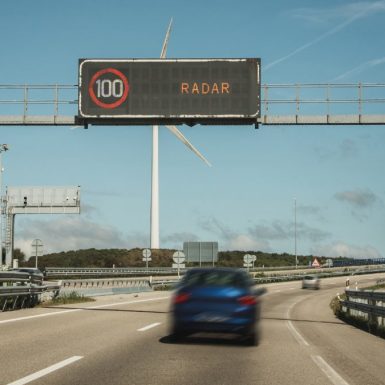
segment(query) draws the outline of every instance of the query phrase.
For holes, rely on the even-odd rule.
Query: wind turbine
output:
[[[151,241],[150,243],[151,249],[159,249],[159,151],[158,153],[159,145],[158,136],[159,126],[154,124],[152,134],[152,166],[151,211]],[[183,143],[193,152],[209,166],[211,167],[211,165],[207,159],[193,146],[176,126],[170,125],[165,126]],[[160,55],[160,59],[166,59],[167,48],[171,30],[173,20],[171,19],[167,30]]]

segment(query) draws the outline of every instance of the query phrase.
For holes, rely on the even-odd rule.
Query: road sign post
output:
[[[181,251],[175,251],[173,255],[173,261],[175,262],[172,266],[172,268],[177,268],[178,276],[179,279],[180,277],[180,268],[185,268],[185,264],[183,263],[185,260],[185,254]]]
[[[142,260],[146,262],[146,271],[148,275],[148,262],[152,260],[150,257],[151,257],[151,250],[149,249],[144,249],[142,252],[143,258]]]
[[[253,267],[253,263],[256,259],[256,257],[255,255],[245,254],[243,258],[244,262],[243,266],[246,267],[247,267],[247,271],[249,272],[250,267]]]

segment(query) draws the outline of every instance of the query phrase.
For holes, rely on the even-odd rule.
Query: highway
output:
[[[299,281],[265,285],[267,293],[263,298],[261,328],[262,337],[258,347],[248,347],[232,336],[194,335],[174,344],[168,338],[168,314],[171,292],[161,292],[99,297],[96,302],[55,308],[36,308],[4,313],[0,313],[0,385],[20,385],[28,383],[39,385],[77,385],[114,385],[165,384],[169,385],[286,384],[320,384],[351,385],[385,384],[385,367],[384,363],[385,341],[346,324],[335,318],[328,306],[331,298],[345,289],[345,277],[322,280],[320,291],[301,290]],[[352,283],[357,282],[361,288],[373,283],[384,274],[350,277]]]

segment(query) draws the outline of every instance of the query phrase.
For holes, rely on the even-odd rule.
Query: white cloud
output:
[[[334,196],[337,200],[347,203],[356,208],[366,208],[373,205],[378,199],[374,193],[369,190],[361,190],[357,190],[345,191],[336,193]]]
[[[280,244],[290,242],[294,239],[294,223],[275,220],[268,223],[254,225],[250,227],[245,231],[236,232],[228,226],[220,222],[215,217],[207,220],[201,221],[201,226],[207,231],[213,233],[220,243],[220,249],[225,250],[250,250],[270,252]],[[320,242],[330,237],[330,233],[320,229],[309,226],[302,222],[297,222],[297,238],[304,240],[309,240],[312,242]]]
[[[84,218],[69,216],[63,216],[62,218],[53,220],[34,220],[24,219],[18,222],[15,235],[15,247],[21,249],[28,257],[31,252],[31,244],[33,240],[37,238],[42,240],[44,253],[56,252],[89,248],[122,248],[145,247],[148,243],[148,237],[144,234],[136,233],[125,235],[117,229],[111,226],[103,225]]]
[[[183,242],[190,241],[198,241],[199,237],[196,235],[192,233],[184,232],[176,232],[178,233],[174,233],[164,236],[162,236],[161,239],[162,243],[167,244],[168,244],[172,247],[176,247],[179,248],[182,246]]]
[[[337,241],[331,244],[314,246],[311,250],[311,254],[315,255],[331,257],[337,257],[362,258],[382,258],[382,254],[375,248],[371,246],[367,245],[363,246],[351,245],[341,241]]]
[[[249,229],[249,234],[258,239],[269,240],[279,240],[277,241],[293,239],[294,235],[294,226],[293,222],[286,223],[279,221],[274,221],[270,224],[264,225],[256,225]],[[298,238],[307,239],[315,242],[320,241],[329,237],[330,233],[324,231],[316,228],[311,227],[306,224],[302,222],[298,222],[296,228]]]
[[[228,239],[226,243],[222,249],[231,250],[242,250],[246,251],[250,250],[257,251],[270,251],[271,249],[267,241],[258,241],[254,239],[248,235],[241,234],[234,237],[235,238]]]
[[[200,224],[203,229],[212,233],[216,236],[219,241],[219,248],[222,250],[245,250],[266,251],[271,251],[271,249],[268,240],[257,237],[248,230],[248,234],[239,233],[233,230],[228,226],[222,223],[215,218],[210,219],[202,220]]]

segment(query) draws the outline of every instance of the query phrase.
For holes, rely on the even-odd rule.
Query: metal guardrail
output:
[[[384,108],[385,104],[385,84],[379,83],[367,83],[345,84],[261,84],[261,116],[259,123],[266,125],[289,124],[385,124]],[[29,85],[0,85],[0,125],[77,125],[76,119],[78,102],[78,85],[61,85],[57,84],[45,85]]]
[[[79,279],[63,280],[59,281],[61,288],[60,293],[63,294],[74,292],[80,295],[87,296],[93,296],[134,293],[144,292],[153,290],[151,279],[147,278],[113,278],[105,279]]]
[[[173,269],[170,267],[147,267],[149,268],[143,267],[112,268],[65,268],[47,267],[45,270],[45,276],[48,277],[75,276],[116,276],[133,275],[137,275],[141,274],[146,275],[176,274],[178,269]],[[180,269],[180,272],[184,273],[187,269]]]
[[[34,284],[39,284],[41,285],[43,281],[41,275],[25,272],[14,271],[10,270],[11,271],[0,271],[0,287],[2,283],[11,282],[25,282],[27,281]]]
[[[71,267],[67,268],[51,267],[45,268],[45,276],[49,278],[58,277],[68,277],[72,276],[87,277],[116,277],[120,276],[147,275],[177,275],[177,270],[170,267],[141,267],[111,268],[77,268]],[[380,267],[374,265],[365,267],[362,266],[356,267],[351,266],[347,267],[342,266],[337,268],[327,268],[329,267],[314,269],[316,268],[303,267],[296,269],[290,266],[278,267],[266,269],[264,268],[250,268],[249,271],[252,274],[257,275],[258,273],[267,275],[262,279],[269,279],[273,277],[298,276],[301,280],[304,274],[317,274],[321,276],[338,276],[356,274],[354,275],[379,272],[385,272],[385,266],[383,265]],[[179,269],[182,275],[191,268]],[[294,272],[289,275],[285,270]],[[276,282],[273,278],[272,282]],[[276,271],[277,269],[282,271]]]
[[[350,316],[362,318],[367,320],[369,324],[374,324],[378,326],[385,326],[385,291],[346,290],[346,295],[347,299],[340,301],[343,311]]]
[[[38,275],[21,272],[5,271],[0,271],[0,311],[13,310],[18,308],[31,307],[38,303],[41,295],[46,292],[51,291],[57,294],[61,287],[57,285],[44,285],[43,283],[42,276]]]

